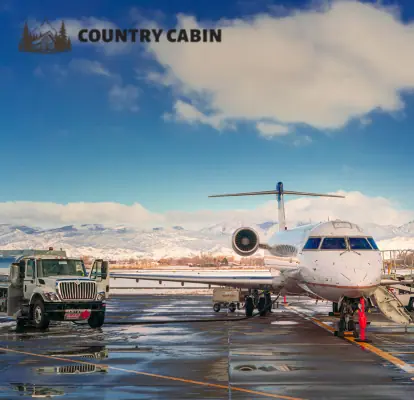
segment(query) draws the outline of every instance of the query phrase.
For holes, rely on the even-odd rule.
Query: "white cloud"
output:
[[[414,88],[414,24],[404,24],[396,14],[381,6],[353,1],[337,1],[318,10],[309,9],[292,12],[282,17],[262,14],[246,19],[223,20],[209,26],[223,29],[221,43],[168,43],[163,35],[161,43],[149,43],[149,52],[165,70],[166,78],[157,76],[157,82],[173,88],[178,99],[183,95],[191,99],[205,95],[208,108],[216,111],[207,117],[189,103],[175,102],[175,111],[178,120],[205,123],[217,128],[229,120],[272,121],[278,124],[305,124],[322,130],[341,128],[354,118],[360,120],[373,111],[380,110],[393,114],[404,107],[401,91]],[[205,27],[193,17],[180,15],[178,28],[201,28]]]
[[[79,59],[75,58],[70,61],[67,66],[63,66],[58,64],[55,64],[43,66],[37,66],[33,73],[36,77],[40,77],[42,78],[50,74],[46,74],[45,71],[50,72],[57,76],[62,77],[66,77],[70,71],[71,71],[88,75],[95,75],[108,78],[118,78],[118,76],[111,73],[101,62],[85,59]]]
[[[38,68],[37,66],[33,72],[34,76],[41,78],[43,78],[45,75],[41,67],[39,65]]]
[[[162,221],[162,216],[150,212],[140,205],[136,203],[130,206],[117,203],[104,202],[98,203],[85,203],[81,202],[77,203],[61,204],[41,202],[5,202],[0,204],[0,212],[1,220],[5,223],[25,224],[33,226],[49,227],[53,227],[72,224],[95,223],[95,221],[102,221],[102,223],[110,225],[125,224],[131,224],[136,226],[157,223]]]
[[[289,132],[289,128],[280,124],[263,122],[258,122],[256,125],[257,130],[259,131],[261,136],[269,138],[271,137],[280,136],[284,136],[288,134]]]
[[[305,145],[312,143],[312,139],[310,136],[306,135],[304,136],[300,136],[293,141],[293,145],[297,147]]]
[[[60,65],[58,64],[55,64],[51,65],[51,70],[58,78],[62,78],[66,77],[68,73],[66,69]]]
[[[51,227],[73,224],[97,223],[111,226],[120,224],[146,228],[151,228],[155,226],[166,226],[181,225],[188,229],[197,229],[226,221],[239,221],[243,224],[250,224],[273,220],[277,220],[277,201],[265,201],[262,205],[252,210],[241,209],[213,210],[203,210],[191,212],[177,211],[170,211],[163,214],[151,212],[139,204],[127,205],[116,203],[73,203],[65,204],[30,202],[10,202],[0,203],[0,219],[3,223],[24,224],[32,226]],[[399,210],[397,206],[387,199],[382,197],[370,197],[358,192],[336,192],[346,196],[346,199],[326,198],[296,198],[286,202],[286,214],[288,226],[292,227],[298,222],[318,222],[338,218],[349,220],[358,224],[401,225],[414,219],[414,210]],[[233,200],[232,205],[237,205]]]
[[[113,74],[105,67],[99,62],[86,59],[72,59],[69,64],[69,68],[73,70],[84,74],[91,75],[96,75],[106,77],[108,78],[113,77]]]
[[[360,125],[363,127],[370,125],[372,123],[372,119],[368,117],[362,117],[360,120]]]
[[[219,116],[215,115],[209,116],[205,114],[200,111],[193,105],[180,100],[177,100],[174,106],[174,114],[165,114],[163,119],[169,120],[184,121],[188,123],[200,123],[204,124],[209,125],[217,129],[221,129],[225,127],[232,127],[228,122],[224,122]]]
[[[139,109],[137,102],[139,95],[139,91],[138,87],[129,84],[124,86],[116,84],[114,84],[109,92],[109,100],[111,105],[115,110],[119,111],[124,110],[128,110],[132,112],[137,112]]]

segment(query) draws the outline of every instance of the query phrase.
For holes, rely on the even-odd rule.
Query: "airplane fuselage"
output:
[[[270,270],[275,279],[273,285],[275,290],[283,282],[282,292],[293,294],[301,294],[305,293],[337,303],[342,297],[355,298],[371,296],[381,282],[382,264],[381,254],[376,245],[374,239],[355,224],[344,221],[332,221],[318,224],[302,226],[291,230],[278,232],[269,239],[265,253],[265,264]]]

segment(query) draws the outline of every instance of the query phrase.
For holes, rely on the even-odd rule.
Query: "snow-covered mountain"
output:
[[[72,256],[81,256],[104,257],[116,260],[126,260],[132,258],[147,258],[158,259],[168,257],[176,258],[197,256],[201,253],[209,253],[213,255],[234,255],[231,246],[231,235],[238,228],[242,226],[252,226],[259,234],[264,239],[277,229],[277,223],[272,221],[265,221],[253,224],[248,224],[244,221],[231,220],[207,226],[199,230],[188,230],[182,226],[165,227],[161,226],[146,230],[125,226],[110,227],[97,224],[69,225],[48,229],[20,225],[0,224],[0,249],[7,250],[36,248],[45,249],[52,246],[56,249],[63,248]],[[386,226],[371,224],[363,226],[369,234],[373,235],[381,249],[403,249],[414,248],[414,220],[400,227],[394,226]]]

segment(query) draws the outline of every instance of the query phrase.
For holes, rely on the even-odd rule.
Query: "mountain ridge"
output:
[[[7,250],[36,248],[43,249],[50,247],[66,249],[71,256],[80,256],[103,257],[115,260],[120,260],[146,258],[151,259],[192,257],[197,256],[201,253],[209,253],[213,255],[234,255],[231,245],[231,236],[236,229],[242,226],[252,226],[264,241],[278,226],[277,222],[271,221],[264,221],[253,224],[245,224],[237,220],[231,220],[209,225],[197,230],[189,230],[182,226],[159,226],[149,229],[143,229],[123,225],[107,226],[97,224],[64,225],[52,228],[33,227],[24,225],[0,224],[0,249]],[[380,248],[385,250],[396,248],[414,248],[414,221],[410,221],[400,226],[371,224],[360,225],[375,238]],[[258,256],[262,255],[260,250]]]

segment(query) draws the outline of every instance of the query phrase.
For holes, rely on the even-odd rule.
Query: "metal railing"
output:
[[[381,251],[383,262],[383,274],[388,275],[395,277],[398,275],[413,275],[414,269],[414,249],[400,249],[398,250],[385,250]]]

